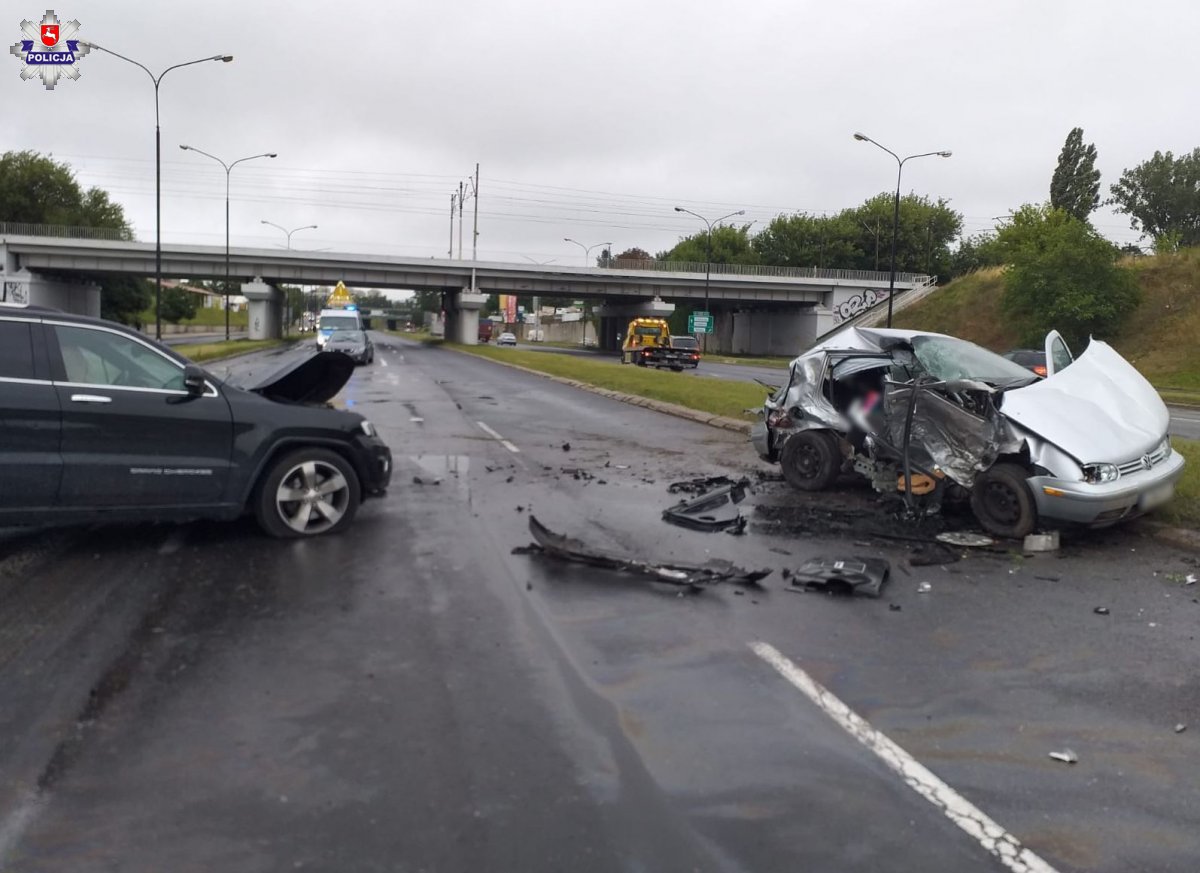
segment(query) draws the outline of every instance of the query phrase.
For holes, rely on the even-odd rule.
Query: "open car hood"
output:
[[[353,359],[341,352],[331,351],[321,351],[309,357],[290,363],[262,381],[247,388],[251,391],[273,400],[292,403],[324,403],[333,398],[349,380],[355,369]]]
[[[1006,417],[1054,444],[1083,463],[1121,463],[1153,449],[1167,433],[1170,414],[1158,393],[1138,371],[1106,343],[1094,339],[1084,353],[1069,366],[1050,377],[1023,388],[1007,391],[1003,396],[1002,411]]]

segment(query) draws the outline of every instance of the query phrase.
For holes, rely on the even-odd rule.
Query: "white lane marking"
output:
[[[832,720],[875,754],[914,790],[930,802],[1008,868],[1019,873],[1058,873],[1052,866],[1021,844],[1018,839],[959,794],[811,677],[802,669],[768,643],[758,641],[749,643],[751,650],[779,673],[829,716]]]
[[[5,864],[7,858],[13,853],[19,841],[34,819],[40,812],[46,803],[45,799],[36,793],[30,793],[22,799],[18,807],[0,822],[0,869],[6,869]]]
[[[388,367],[389,365],[385,357],[380,357],[380,362],[383,367]]]
[[[485,423],[481,421],[476,421],[477,425],[487,434],[499,442],[508,450],[513,453],[519,453],[520,449]]]

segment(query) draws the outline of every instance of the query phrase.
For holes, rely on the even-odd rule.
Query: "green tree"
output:
[[[958,247],[951,255],[950,272],[951,277],[962,275],[983,268],[1005,264],[1005,252],[995,232],[983,232],[962,239]]]
[[[708,243],[706,230],[684,237],[670,250],[659,254],[659,260],[705,263],[707,259],[712,263],[743,264],[754,264],[759,262],[757,253],[752,246],[749,230],[750,224],[739,226],[720,225],[712,228],[711,245],[711,258],[707,256]]]
[[[131,325],[140,329],[146,326],[142,323],[141,314],[153,308],[155,287],[151,281],[126,275],[116,274],[90,278],[99,283],[102,289],[100,301],[102,318]]]
[[[1001,308],[1022,327],[1023,341],[1039,348],[1046,332],[1055,328],[1078,350],[1093,333],[1109,337],[1139,302],[1139,290],[1133,271],[1116,265],[1121,252],[1085,222],[1049,205],[1025,205],[1013,215],[1012,221],[999,231],[998,240],[1009,266],[1005,273],[1005,293]]]
[[[805,213],[777,216],[752,241],[761,263],[774,266],[846,268],[856,269],[864,256],[857,240],[862,232],[848,215],[828,216],[816,216]]]
[[[896,237],[896,271],[948,276],[951,272],[951,245],[962,233],[962,215],[949,207],[948,201],[940,198],[935,201],[923,195],[909,194],[901,197]],[[890,262],[894,193],[882,193],[869,199],[859,206],[839,213],[856,235],[856,247],[862,254],[854,264],[846,264],[845,268],[874,269],[874,252],[877,241],[876,229],[882,227],[882,233],[878,237],[883,254],[880,263],[880,269],[888,269]]]
[[[1181,246],[1194,246],[1200,244],[1200,147],[1176,159],[1171,152],[1156,152],[1152,158],[1131,169],[1126,169],[1116,184],[1110,186],[1111,199],[1107,202],[1115,206],[1117,211],[1129,215],[1132,228],[1150,236],[1156,242],[1167,240],[1171,249]]]
[[[1061,209],[1081,221],[1087,221],[1089,215],[1099,206],[1100,172],[1095,167],[1097,151],[1093,143],[1083,144],[1083,128],[1076,127],[1071,130],[1066,139],[1053,174],[1050,187],[1050,204],[1052,208]]]
[[[196,294],[179,287],[163,288],[162,295],[160,313],[162,320],[175,323],[193,318],[196,313],[198,298]]]
[[[615,256],[615,260],[619,262],[635,262],[650,261],[654,259],[649,253],[642,249],[637,247],[631,247],[620,253]]]

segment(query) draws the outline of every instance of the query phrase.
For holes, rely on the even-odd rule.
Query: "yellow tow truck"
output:
[[[685,367],[694,367],[699,356],[672,346],[672,340],[668,321],[661,318],[639,317],[630,321],[622,344],[621,362],[642,366],[665,367],[678,371]]]

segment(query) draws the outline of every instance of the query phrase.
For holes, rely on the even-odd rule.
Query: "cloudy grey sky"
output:
[[[885,153],[851,138],[860,129],[901,154],[951,148],[952,159],[924,158],[905,166],[903,188],[951,201],[973,233],[1023,202],[1044,200],[1062,140],[1075,124],[1097,145],[1104,193],[1120,172],[1162,149],[1181,153],[1200,145],[1195,108],[1194,40],[1200,29],[1200,2],[1149,0],[1137,5],[1111,0],[789,0],[612,0],[602,3],[496,0],[329,3],[276,0],[53,3],[61,20],[80,19],[82,35],[155,69],[221,52],[236,56],[232,64],[206,63],[170,72],[161,85],[165,241],[223,244],[224,172],[216,163],[178,148],[184,142],[229,159],[271,150],[280,157],[241,164],[232,172],[233,245],[274,245],[284,236],[259,222],[320,227],[295,235],[294,246],[426,256],[448,251],[450,193],[480,163],[480,258],[578,263],[582,253],[561,238],[658,251],[702,225],[671,209],[678,204],[713,217],[744,207],[757,230],[781,211],[835,211],[895,186],[895,163]],[[97,51],[80,61],[81,77],[50,90],[19,79],[19,61],[5,52],[0,67],[0,150],[34,149],[71,162],[83,184],[104,186],[126,209],[142,239],[154,239],[153,87],[144,71]],[[20,39],[20,19],[39,21],[47,3],[6,3],[8,46]],[[1104,210],[1094,218],[1102,232],[1120,243],[1137,239],[1125,218]]]

